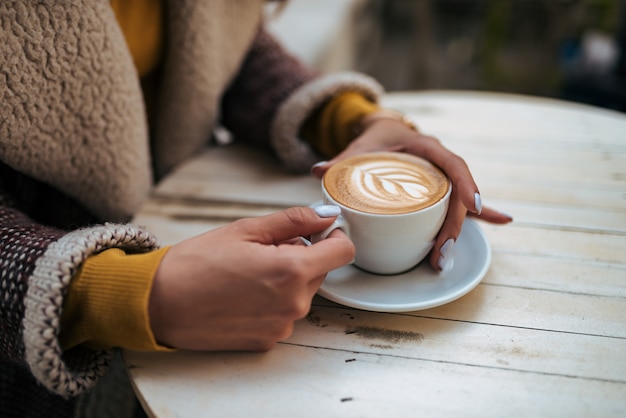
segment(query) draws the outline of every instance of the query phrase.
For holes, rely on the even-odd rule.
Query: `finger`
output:
[[[409,152],[424,152],[423,156],[441,168],[450,179],[463,204],[470,214],[488,222],[500,224],[511,222],[512,217],[489,208],[483,208],[482,199],[480,193],[467,164],[464,160],[441,145],[437,139],[431,137],[423,136],[421,141],[419,141],[420,146],[413,145],[406,150]],[[486,210],[485,214],[482,213]]]
[[[453,265],[452,253],[452,249],[460,233],[467,211],[458,194],[453,192],[450,199],[449,208],[444,223],[437,236],[429,258],[430,266],[437,271],[445,271],[451,269]]]
[[[464,205],[470,213],[470,215],[491,223],[499,224],[503,224],[511,222],[513,218],[509,215],[492,209],[483,207],[481,195],[470,171],[466,163],[462,158],[443,147],[437,139],[422,135],[421,140],[407,147],[407,151],[418,154],[422,153],[422,155],[441,168],[451,180],[453,186],[459,194]]]
[[[332,165],[329,161],[322,161],[315,164],[311,167],[311,174],[312,174],[319,179],[321,179],[325,173]]]
[[[340,230],[335,230],[325,239],[309,246],[302,247],[298,246],[293,246],[285,249],[287,257],[300,260],[301,265],[306,272],[312,277],[323,276],[328,272],[343,266],[349,263],[354,259],[355,251],[355,247],[348,237]]]
[[[355,256],[355,246],[345,233],[341,229],[336,229],[325,239],[310,246],[306,249],[309,255],[308,261],[309,267],[314,274],[320,275],[324,275],[329,272],[352,262]]]
[[[510,215],[500,212],[488,207],[484,207],[480,215],[471,214],[471,216],[481,220],[495,224],[505,224],[510,222],[514,219]]]
[[[312,166],[311,173],[315,176],[321,179],[327,170],[338,162],[353,156],[374,151],[395,151],[400,149],[396,149],[392,146],[388,146],[375,139],[377,137],[371,132],[367,131],[362,135],[351,142],[346,149],[345,149],[329,161],[321,161]],[[383,136],[387,137],[388,135]]]
[[[350,147],[349,147],[329,161],[325,161],[319,162],[312,166],[311,173],[317,178],[321,179],[324,175],[334,164],[351,156],[357,154],[357,152],[352,151]]]
[[[463,159],[446,148],[435,138],[423,135],[417,140],[412,142],[407,146],[406,151],[413,154],[421,156],[425,158],[433,163],[443,170],[451,181],[463,204],[470,212],[480,214],[482,207],[482,201],[478,187],[475,182],[468,166]]]
[[[264,244],[271,244],[280,243],[301,236],[308,236],[321,231],[331,225],[336,217],[322,217],[317,214],[314,209],[306,207],[295,207],[261,217],[244,219],[233,223],[233,228],[238,228],[243,230],[242,232],[249,236],[250,240]]]
[[[307,289],[311,298],[317,292],[322,284],[326,277],[327,271],[324,271],[324,273],[320,275],[313,277],[307,285]],[[291,245],[304,246],[308,246],[313,245],[308,241],[305,243],[301,238],[294,238],[294,239],[286,241],[280,245],[286,244]],[[342,230],[338,229],[331,232],[327,238],[328,239],[333,239],[338,238],[343,239],[345,235]],[[322,268],[322,270],[328,269],[328,272],[334,269],[333,264],[331,264],[325,268]],[[344,263],[340,265],[348,264]]]
[[[276,243],[276,245],[289,245],[306,246],[307,244],[299,237],[295,238],[293,238],[280,242]]]

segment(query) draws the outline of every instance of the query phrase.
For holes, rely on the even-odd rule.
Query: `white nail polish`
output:
[[[333,205],[322,205],[314,208],[315,211],[318,216],[323,218],[334,217],[335,217],[341,214],[341,209],[339,206]]]
[[[319,162],[318,162],[311,167],[311,171],[312,170],[318,167],[326,165],[329,162],[327,161],[321,161]]]
[[[454,259],[450,258],[444,258],[440,257],[438,261],[438,264],[440,268],[442,273],[448,272],[448,271],[452,270],[452,269],[454,265]]]
[[[438,261],[438,265],[442,272],[446,272],[451,270],[454,265],[454,260],[451,253],[453,247],[456,241],[452,238],[447,239],[440,249],[440,255]]]
[[[456,241],[452,238],[450,238],[444,242],[440,249],[440,256],[444,258],[450,257],[450,253]]]
[[[482,211],[482,201],[481,197],[479,193],[475,193],[474,197],[475,209],[477,214],[480,215]]]

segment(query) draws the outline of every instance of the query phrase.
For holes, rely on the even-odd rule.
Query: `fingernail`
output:
[[[454,238],[450,238],[444,242],[440,249],[440,257],[441,257],[445,258],[449,256],[453,246],[454,246],[455,242]]]
[[[438,261],[438,265],[442,272],[446,272],[451,270],[454,265],[454,260],[451,256],[451,251],[456,241],[452,238],[450,238],[443,244],[440,250],[440,255]]]
[[[313,170],[319,167],[326,165],[329,162],[327,161],[322,161],[318,162],[311,167],[311,172],[313,172]]]
[[[499,212],[504,216],[508,218],[508,219],[512,221],[513,220],[513,216],[509,215],[510,214],[503,212]]]
[[[440,268],[442,273],[448,272],[452,270],[454,265],[454,259],[450,258],[443,258],[439,257],[438,264]]]
[[[475,193],[474,197],[475,209],[476,213],[479,215],[481,214],[482,210],[482,201],[481,197],[479,193]]]
[[[318,216],[322,218],[335,217],[341,214],[341,209],[339,206],[333,205],[322,205],[314,208],[314,210]]]

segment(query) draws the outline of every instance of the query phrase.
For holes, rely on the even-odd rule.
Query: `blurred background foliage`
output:
[[[309,0],[290,0],[285,11],[286,20],[291,10],[301,9],[301,20],[314,15],[312,4],[303,7],[300,3],[312,3],[321,9],[317,15],[336,20],[335,26],[318,24],[310,30],[328,40],[314,57],[309,54],[307,60],[322,70],[357,70],[374,76],[389,90],[455,89],[509,92],[569,99],[626,111],[626,0],[337,0],[329,2]],[[309,30],[302,20],[290,33],[283,31],[294,46],[300,32]]]

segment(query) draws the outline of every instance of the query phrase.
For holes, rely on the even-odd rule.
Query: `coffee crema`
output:
[[[450,186],[448,178],[441,170],[427,160],[408,154],[389,152],[376,152],[351,157],[334,165],[325,173],[323,181],[324,186],[329,195],[337,202],[352,209],[367,213],[382,214],[399,214],[413,212],[430,206],[441,200],[446,194]]]

